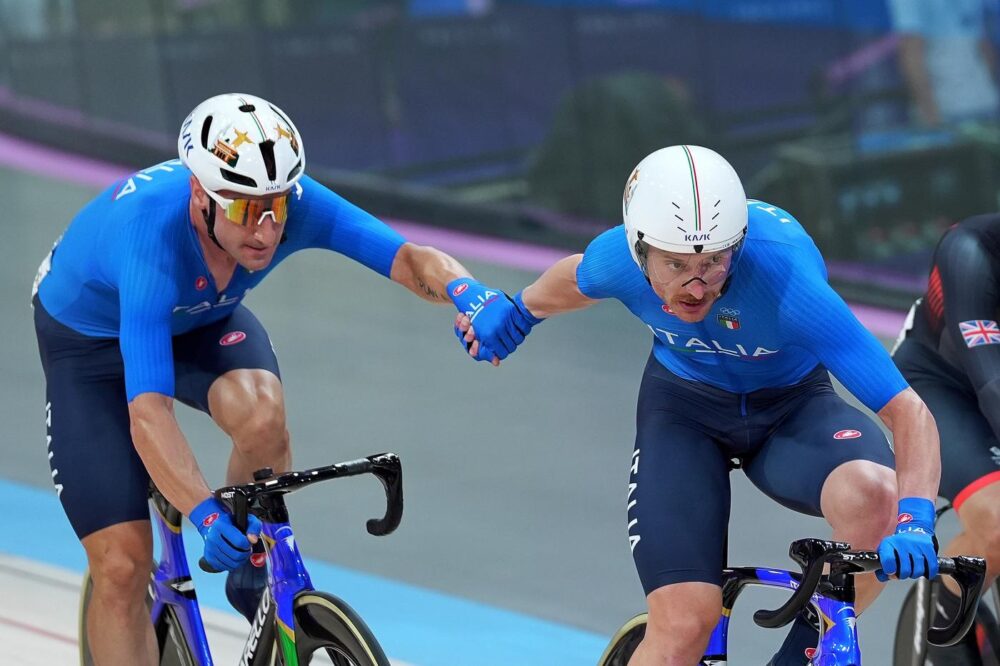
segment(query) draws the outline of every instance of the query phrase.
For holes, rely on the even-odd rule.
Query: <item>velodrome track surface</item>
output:
[[[595,663],[608,635],[643,603],[627,546],[624,497],[632,444],[635,396],[650,343],[648,331],[619,305],[609,303],[546,323],[518,353],[498,369],[464,359],[451,332],[451,308],[431,306],[343,257],[312,250],[289,259],[246,300],[268,329],[281,362],[297,468],[311,467],[390,449],[400,454],[404,468],[406,511],[398,533],[379,539],[366,535],[363,521],[381,510],[381,490],[373,480],[348,480],[314,487],[292,496],[289,502],[299,541],[311,564],[316,585],[342,596],[362,612],[394,659],[413,665],[582,665]],[[117,173],[112,167],[81,164],[38,150],[0,169],[5,235],[0,266],[0,335],[0,397],[4,422],[0,464],[0,506],[4,507],[5,537],[0,546],[0,663],[73,663],[73,583],[86,562],[52,492],[45,454],[43,385],[28,305],[30,286],[38,262],[78,208]],[[822,522],[779,508],[736,473],[732,475],[731,563],[787,567],[786,546],[796,537],[828,534]],[[549,251],[507,246],[488,249],[462,238],[451,249],[480,279],[512,291],[526,284],[537,271],[511,268],[545,261]],[[748,617],[756,607],[780,603],[780,593],[752,590],[739,602],[731,635],[733,664],[763,664],[784,634],[755,628]],[[860,623],[867,663],[887,664],[896,611],[907,584],[893,584]],[[221,483],[229,444],[208,418],[180,406],[178,413],[210,483]],[[202,603],[229,616],[229,632],[241,622],[227,613],[219,577],[198,579]],[[411,239],[446,246],[459,237],[410,225],[400,225]],[[884,336],[903,316],[868,312],[865,319]],[[500,257],[506,266],[480,260],[483,256]],[[51,647],[53,657],[29,661]]]

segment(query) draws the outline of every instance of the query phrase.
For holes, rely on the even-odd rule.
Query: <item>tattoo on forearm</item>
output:
[[[417,277],[417,283],[422,292],[434,300],[448,302],[449,298],[439,293],[428,285],[421,279]]]

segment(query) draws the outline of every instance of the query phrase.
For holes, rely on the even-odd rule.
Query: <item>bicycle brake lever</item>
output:
[[[398,456],[392,453],[384,453],[366,457],[371,465],[371,473],[375,475],[382,484],[386,495],[386,510],[383,518],[369,519],[366,524],[367,531],[374,536],[385,536],[395,531],[401,521],[403,509],[402,479],[401,464]]]

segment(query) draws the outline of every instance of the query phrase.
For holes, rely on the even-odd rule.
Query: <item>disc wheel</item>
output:
[[[296,651],[300,665],[312,664],[314,655],[325,654],[335,666],[391,666],[389,661],[371,631],[357,613],[342,600],[332,595],[315,591],[306,591],[296,596],[294,606]]]

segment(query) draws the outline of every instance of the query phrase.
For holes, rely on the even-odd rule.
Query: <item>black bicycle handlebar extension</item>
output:
[[[367,457],[372,466],[371,471],[379,480],[382,484],[386,495],[386,511],[383,517],[379,519],[369,519],[366,524],[366,528],[369,533],[376,536],[384,536],[393,532],[400,525],[403,509],[403,496],[401,466],[398,456],[392,453],[385,453]]]
[[[765,628],[778,628],[789,624],[812,597],[822,577],[824,565],[833,560],[837,555],[850,549],[850,545],[846,543],[815,539],[801,539],[790,544],[789,556],[802,566],[803,572],[797,588],[784,605],[774,610],[759,610],[755,612],[753,618],[756,624]]]
[[[882,567],[877,553],[872,551],[849,551],[849,544],[812,539],[794,541],[790,548],[790,556],[803,567],[803,571],[799,587],[783,606],[774,611],[760,610],[754,614],[754,620],[760,627],[775,628],[788,624],[809,601],[820,583],[824,566],[828,563],[847,574],[870,573]],[[961,590],[960,611],[945,628],[932,627],[928,631],[928,641],[935,645],[944,646],[954,645],[964,637],[974,621],[985,577],[985,560],[981,558],[958,556],[954,558],[938,558],[939,574],[951,576],[959,585]]]
[[[336,478],[370,473],[377,477],[382,484],[386,495],[386,510],[382,517],[368,520],[366,526],[368,532],[376,537],[391,534],[400,525],[403,509],[402,472],[399,457],[393,453],[381,453],[364,458],[300,472],[289,472],[271,478],[261,479],[253,483],[216,489],[214,495],[229,508],[233,516],[233,523],[242,531],[246,531],[249,512],[256,504],[260,497],[272,494],[287,494],[315,482]],[[209,573],[217,573],[202,556],[199,561],[200,568]]]

